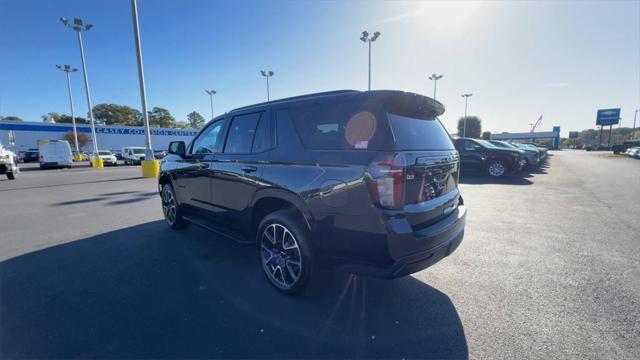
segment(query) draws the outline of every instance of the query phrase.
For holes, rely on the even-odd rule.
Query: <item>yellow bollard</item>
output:
[[[92,161],[92,167],[97,168],[102,168],[104,167],[103,160],[99,157],[95,157]]]
[[[159,174],[159,161],[157,160],[143,160],[141,165],[142,169],[142,175],[143,177],[152,178],[157,178]]]
[[[74,157],[74,161],[83,161],[83,159],[82,155],[78,154],[77,153]]]

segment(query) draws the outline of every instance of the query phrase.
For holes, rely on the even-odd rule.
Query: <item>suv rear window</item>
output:
[[[438,119],[424,120],[392,114],[388,114],[389,121],[394,137],[396,150],[453,150],[454,146],[449,135]]]

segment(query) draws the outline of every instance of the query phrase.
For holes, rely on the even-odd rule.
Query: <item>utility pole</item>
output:
[[[377,39],[381,34],[380,32],[376,31],[371,38],[369,38],[369,34],[367,31],[363,31],[360,40],[366,43],[368,43],[368,88],[369,92],[371,89],[371,43],[377,40]]]
[[[436,75],[435,73],[428,77],[428,78],[434,82],[433,98],[435,101],[436,97],[436,88],[437,80],[441,79],[444,76],[442,75]]]
[[[74,157],[75,160],[78,161],[82,160],[82,156],[80,154],[75,117],[74,107],[72,93],[70,78],[70,72],[77,72],[78,69],[65,64],[66,65],[56,65],[56,67],[65,73],[68,87],[68,92],[70,104],[72,121],[75,146],[76,153]]]
[[[211,116],[212,120],[214,117],[213,100],[213,94],[214,96],[217,92],[214,90],[205,90],[205,92],[209,95],[210,99]]]
[[[270,97],[269,82],[269,78],[273,76],[274,74],[274,72],[273,71],[269,71],[261,70],[261,75],[265,77],[266,77],[267,95],[267,101],[270,101]]]
[[[636,126],[636,118],[639,111],[637,108],[634,113],[633,129],[634,133],[635,132]]]
[[[61,17],[60,19],[62,23],[70,28],[77,33],[80,51],[83,74],[85,89],[89,111],[89,115],[90,119],[92,136],[93,147],[92,166],[95,168],[103,168],[103,161],[98,155],[98,147],[91,99],[88,76],[85,59],[82,35],[82,31],[89,31],[94,25],[84,23],[82,19],[78,18],[74,18],[72,23],[66,17]]]
[[[465,108],[463,124],[463,136],[461,137],[466,137],[466,130],[467,118],[467,114],[468,98],[472,96],[474,94],[468,93],[466,94],[462,94],[461,96],[465,98]]]

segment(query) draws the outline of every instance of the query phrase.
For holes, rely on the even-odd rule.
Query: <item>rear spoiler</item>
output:
[[[420,114],[422,118],[428,119],[432,119],[442,115],[445,111],[444,105],[435,99],[422,95],[414,93],[395,90],[377,90],[363,93],[368,97],[375,97],[386,98],[385,105],[389,111],[399,115],[415,116],[415,114]]]

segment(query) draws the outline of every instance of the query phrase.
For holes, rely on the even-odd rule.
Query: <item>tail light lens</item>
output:
[[[385,208],[402,208],[404,201],[404,186],[405,168],[402,163],[402,158],[392,155],[381,160],[371,163],[368,168],[369,184],[370,189],[373,200],[378,206]]]

